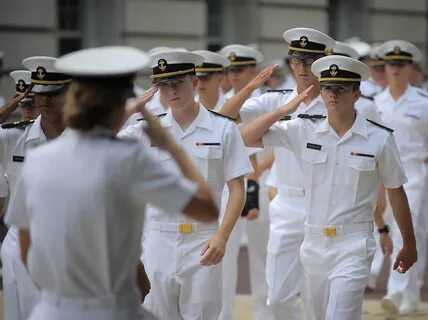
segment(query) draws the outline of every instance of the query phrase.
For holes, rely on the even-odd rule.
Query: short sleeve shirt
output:
[[[295,155],[302,171],[307,196],[306,213],[308,223],[321,226],[365,222],[371,221],[378,193],[378,184],[381,179],[387,188],[397,188],[401,186],[407,181],[393,135],[388,131],[367,121],[363,116],[357,113],[354,124],[343,137],[339,138],[335,132],[330,126],[327,118],[322,120],[299,119],[277,124],[271,127],[263,139],[264,145],[268,146],[289,148]]]

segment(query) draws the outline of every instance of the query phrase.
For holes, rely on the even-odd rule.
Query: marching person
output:
[[[35,282],[42,290],[41,299],[30,316],[30,320],[94,319],[129,320],[142,318],[138,293],[137,279],[144,279],[144,269],[139,261],[141,235],[145,203],[150,202],[169,211],[177,208],[193,219],[209,222],[218,219],[218,212],[204,179],[195,169],[181,148],[158,124],[144,107],[147,95],[136,101],[148,124],[146,131],[151,140],[171,156],[180,169],[181,174],[172,173],[149,155],[146,148],[138,143],[114,138],[124,119],[126,100],[132,90],[132,81],[136,72],[147,63],[147,56],[139,50],[127,47],[106,47],[82,50],[63,56],[56,64],[56,69],[70,75],[73,79],[67,94],[64,120],[68,129],[62,136],[55,140],[28,152],[21,178],[12,197],[11,205],[7,214],[7,221],[19,229],[22,258]]]
[[[152,287],[145,304],[159,319],[217,320],[222,306],[222,261],[230,235],[243,207],[245,197],[244,190],[244,175],[253,172],[238,127],[229,119],[216,113],[209,111],[194,99],[197,82],[194,68],[203,64],[204,58],[194,53],[172,50],[151,54],[151,62],[153,69],[153,82],[159,87],[160,95],[169,102],[169,109],[166,114],[157,116],[160,122],[177,140],[191,156],[191,160],[206,180],[214,196],[216,204],[220,207],[223,190],[226,184],[229,190],[229,195],[224,214],[220,219],[220,223],[201,224],[182,215],[179,210],[152,210],[148,220],[150,231],[146,238],[143,259]],[[171,169],[176,168],[170,156],[158,149],[156,145],[152,143],[150,150],[156,159]],[[129,127],[119,135],[139,138],[144,144],[147,140],[141,133],[142,124]]]
[[[67,76],[58,72],[54,67],[56,58],[37,56],[24,59],[22,63],[31,73],[31,90],[34,94],[35,103],[40,112],[40,116],[34,121],[27,121],[3,125],[7,130],[0,130],[0,163],[6,174],[10,191],[13,192],[26,157],[27,150],[37,145],[58,137],[64,130],[62,118],[63,114],[62,110],[65,100],[65,89],[70,80]],[[5,320],[14,319],[27,319],[33,307],[39,299],[39,291],[30,278],[20,258],[18,243],[18,231],[16,227],[11,226],[3,242],[1,250],[1,257],[3,265],[3,273],[4,307]],[[26,95],[20,95],[18,99],[23,99]],[[10,201],[9,206],[14,202]]]
[[[276,123],[282,118],[294,112],[313,87],[304,90],[294,99],[278,109],[260,117],[241,130],[245,144],[252,147],[275,146],[285,147],[294,152],[303,173],[305,188],[307,192],[305,237],[300,253],[309,290],[314,319],[329,320],[360,319],[365,286],[376,245],[373,235],[373,214],[378,192],[378,185],[381,179],[387,189],[392,208],[403,239],[403,245],[393,264],[393,269],[401,273],[407,272],[417,260],[416,246],[410,211],[403,185],[406,179],[392,130],[363,117],[353,106],[360,96],[359,86],[370,74],[367,65],[349,57],[332,56],[319,59],[311,67],[312,72],[319,77],[322,97],[327,108],[327,116],[301,114],[300,119]]]
[[[277,177],[279,182],[278,189],[278,196],[269,204],[270,224],[269,241],[267,247],[267,259],[266,276],[268,287],[267,303],[275,319],[282,319],[284,314],[288,314],[290,319],[301,319],[302,317],[297,298],[299,293],[306,297],[302,268],[299,254],[304,235],[304,230],[306,193],[301,171],[294,154],[289,150],[282,148],[274,148],[275,162],[281,175]],[[264,114],[273,111],[292,100],[310,86],[315,86],[300,104],[295,112],[288,117],[295,119],[300,113],[321,114],[326,114],[326,108],[319,94],[320,90],[317,77],[311,72],[311,65],[318,59],[325,56],[326,49],[333,47],[335,43],[333,39],[320,31],[308,28],[292,28],[283,34],[284,39],[289,45],[288,57],[291,69],[296,78],[296,87],[291,90],[281,90],[264,94],[258,97],[248,99],[253,89],[263,83],[265,78],[269,76],[273,69],[269,67],[260,72],[258,76],[234,97],[227,101],[221,112],[233,117],[239,117],[244,125]],[[311,319],[311,311],[307,302],[306,313]]]
[[[409,77],[412,71],[414,61],[420,60],[421,52],[416,46],[409,42],[401,40],[393,40],[385,43],[380,47],[379,51],[385,62],[385,68],[388,84],[387,89],[375,97],[375,102],[381,115],[382,123],[394,129],[398,148],[408,180],[404,187],[407,193],[411,210],[419,252],[423,262],[425,253],[421,246],[425,237],[426,229],[423,227],[426,213],[422,211],[425,194],[425,187],[427,175],[425,161],[428,155],[428,96],[409,84]],[[417,266],[404,275],[390,272],[387,288],[387,294],[383,299],[382,304],[383,308],[392,313],[409,314],[416,309],[420,299],[420,285],[418,281],[418,269]],[[392,224],[392,234],[394,245],[393,259],[401,246],[401,240],[396,223]]]
[[[227,99],[221,90],[220,85],[225,75],[225,70],[229,65],[229,60],[216,53],[204,50],[199,50],[192,53],[201,55],[204,59],[204,63],[195,69],[198,82],[197,85],[197,94],[196,101],[200,102],[204,107],[215,112],[219,112]]]

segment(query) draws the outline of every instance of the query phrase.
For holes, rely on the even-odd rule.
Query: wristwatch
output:
[[[389,233],[390,229],[389,231],[389,226],[385,224],[385,225],[380,228],[378,228],[378,232],[381,233]]]

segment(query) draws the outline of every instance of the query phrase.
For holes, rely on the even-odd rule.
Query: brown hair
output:
[[[64,114],[64,122],[66,126],[76,129],[86,131],[98,126],[102,126],[109,127],[111,122],[112,117],[117,110],[123,107],[129,94],[130,88],[117,87],[100,83],[80,82],[72,82],[69,87],[66,97],[66,104]]]

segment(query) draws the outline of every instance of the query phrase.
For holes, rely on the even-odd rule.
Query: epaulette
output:
[[[11,123],[7,123],[2,125],[1,128],[6,129],[13,128],[29,126],[27,125],[34,123],[35,120],[25,120],[23,121],[15,122]]]
[[[325,119],[326,117],[325,115],[317,114],[300,114],[296,117],[303,119],[313,119],[311,120],[318,119]]]
[[[161,113],[163,114],[154,115],[154,116],[156,119],[166,116],[167,113]],[[140,119],[137,119],[137,121],[143,121],[146,119],[142,118],[138,118]]]
[[[361,93],[361,97],[369,100],[374,101],[374,96],[370,96],[362,95]]]
[[[380,124],[371,120],[367,119],[366,120],[374,125],[384,129],[389,132],[391,133],[395,131],[394,130],[390,128]]]
[[[428,98],[428,92],[427,92],[423,89],[421,88],[419,88],[416,90],[418,94],[426,98]]]
[[[270,93],[279,92],[284,94],[290,92],[291,92],[294,90],[292,89],[270,89],[265,92]]]
[[[226,115],[210,110],[207,110],[210,112],[215,115],[222,117],[235,122],[238,120],[236,119],[235,119]]]
[[[287,115],[289,116],[285,116],[278,120],[279,121],[287,121],[291,120],[291,116]]]

